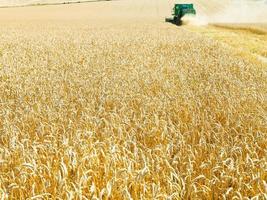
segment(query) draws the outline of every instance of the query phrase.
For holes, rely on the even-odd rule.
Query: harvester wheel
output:
[[[180,24],[181,26],[181,18],[177,17],[174,22],[175,22],[175,24],[179,26]]]

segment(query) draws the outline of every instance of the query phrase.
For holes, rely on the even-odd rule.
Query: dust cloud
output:
[[[203,26],[208,24],[209,23],[208,18],[200,15],[195,16],[189,15],[185,15],[182,19],[182,23],[185,25]]]
[[[234,0],[221,11],[213,16],[208,16],[208,21],[212,23],[262,23],[267,22],[267,1],[265,0],[238,0]]]
[[[196,1],[197,17],[188,16],[184,16],[182,20],[184,24],[187,24],[200,26],[209,24],[220,23],[267,23],[267,0],[230,0],[226,1],[221,1],[205,3]],[[216,12],[210,12],[214,6]]]

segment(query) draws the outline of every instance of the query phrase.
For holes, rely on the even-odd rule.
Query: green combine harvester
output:
[[[175,4],[174,8],[173,9],[173,15],[172,13],[173,17],[171,18],[166,18],[165,20],[166,22],[170,22],[178,25],[181,25],[181,21],[182,17],[184,17],[186,15],[191,15],[195,16],[196,14],[196,10],[194,9],[194,5],[192,4]]]

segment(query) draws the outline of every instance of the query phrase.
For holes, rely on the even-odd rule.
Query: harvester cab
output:
[[[173,24],[181,25],[181,21],[182,17],[184,17],[186,15],[194,15],[192,16],[196,15],[196,10],[194,9],[194,5],[192,4],[175,4],[173,10],[173,15],[172,13],[173,17],[171,18],[166,18],[165,21],[168,22],[175,23]]]

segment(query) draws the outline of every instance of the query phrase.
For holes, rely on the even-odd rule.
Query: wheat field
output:
[[[179,27],[163,22],[162,18],[167,14],[173,2],[158,0],[153,2],[146,0],[128,0],[81,4],[1,9],[0,16],[0,199],[176,199],[267,199],[267,84],[266,63],[258,59],[250,50],[246,51],[236,48],[229,42],[231,33],[211,26],[199,27],[187,25]],[[266,35],[261,35],[260,42],[265,41]]]

